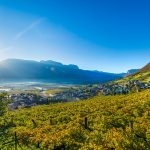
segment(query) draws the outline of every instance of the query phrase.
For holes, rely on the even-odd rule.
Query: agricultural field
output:
[[[59,88],[53,89],[49,89],[44,92],[46,96],[51,96],[59,93],[64,91],[68,89],[67,87],[65,88]]]
[[[133,93],[128,95],[106,96],[97,96],[89,99],[76,102],[60,103],[47,105],[37,106],[30,108],[19,109],[14,111],[8,111],[1,117],[0,124],[0,148],[3,150],[11,150],[15,149],[20,150],[29,150],[27,149],[40,150],[59,150],[63,149],[68,150],[107,150],[111,149],[120,150],[150,150],[150,90],[145,90],[139,93]]]

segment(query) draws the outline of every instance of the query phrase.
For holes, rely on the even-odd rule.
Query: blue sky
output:
[[[53,60],[67,64],[77,64],[80,68],[85,69],[113,72],[124,72],[132,68],[140,68],[150,61],[150,2],[146,0],[75,0],[0,0],[0,60],[8,58],[15,58],[39,60]]]

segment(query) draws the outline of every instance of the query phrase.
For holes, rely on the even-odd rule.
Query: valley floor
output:
[[[54,150],[52,149],[59,150],[63,149],[68,150],[113,150],[150,150],[150,90],[145,90],[139,93],[134,93],[127,95],[105,96],[98,96],[91,98],[87,100],[83,100],[76,102],[63,103],[37,106],[30,108],[20,109],[12,111],[8,111],[1,119],[0,124],[1,129],[0,130],[0,148],[5,150],[11,150],[16,148],[26,150],[31,149]]]

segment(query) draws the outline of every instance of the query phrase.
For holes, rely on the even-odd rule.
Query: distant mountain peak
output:
[[[50,60],[41,60],[40,63],[51,65],[62,66],[63,64],[62,63]]]
[[[129,71],[128,69],[126,76],[128,76],[136,73],[140,70],[138,69],[130,69]]]
[[[13,80],[11,79],[20,80],[47,80],[57,82],[61,82],[80,83],[92,83],[105,82],[121,78],[121,76],[120,75],[111,73],[94,71],[78,69],[80,68],[78,66],[73,64],[65,65],[61,63],[50,60],[46,60],[46,61],[43,60],[39,62],[37,61],[26,60],[20,59],[9,59],[2,61],[0,64],[0,80]]]
[[[73,64],[68,64],[70,65],[65,65],[68,67],[74,69],[79,69],[79,67],[78,66]]]
[[[45,60],[47,61],[43,60],[39,62],[45,64],[49,65],[58,66],[62,67],[63,66],[74,69],[79,69],[79,67],[78,66],[73,64],[65,65],[59,62],[54,61],[50,60]]]

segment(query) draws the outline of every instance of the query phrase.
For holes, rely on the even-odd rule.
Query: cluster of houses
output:
[[[11,94],[7,96],[7,98],[12,100],[12,101],[9,105],[8,103],[8,108],[9,110],[13,110],[15,109],[28,107],[35,106],[41,104],[46,104],[47,100],[45,97],[42,97],[38,95],[30,93],[22,93],[20,94]]]
[[[100,93],[105,96],[108,95],[129,94],[127,93],[134,92],[138,92],[142,89],[146,89],[150,88],[150,82],[144,83],[138,80],[134,80],[130,81],[127,81],[123,83],[110,82],[110,83],[105,84],[89,85],[85,86],[81,86],[74,88],[71,87],[68,89],[55,94],[47,97],[42,95],[38,95],[30,93],[12,94],[7,97],[8,99],[12,99],[12,101],[8,106],[9,109],[12,110],[19,108],[35,106],[37,105],[53,103],[58,102],[63,102],[76,101],[89,98],[95,96],[99,93]]]
[[[11,110],[17,109],[20,108],[25,108],[38,105],[45,104],[60,102],[64,102],[75,101],[83,99],[87,99],[87,98],[95,96],[98,92],[100,90],[96,87],[90,86],[83,86],[85,87],[71,88],[70,88],[66,90],[61,92],[54,95],[52,95],[48,97],[42,95],[38,95],[30,93],[12,94],[8,95],[7,98],[12,100],[12,102],[8,105],[8,109]]]
[[[67,90],[63,91],[52,96],[51,95],[51,100],[55,102],[62,102],[75,101],[89,98],[94,96],[98,94],[97,93],[99,92],[99,90],[98,86],[95,86],[89,85],[87,86],[75,88],[71,88]]]
[[[150,82],[144,83],[138,80],[131,80],[124,82],[120,83],[116,83],[114,82],[106,84],[103,84],[100,90],[103,95],[112,95],[123,94],[127,94],[133,92],[138,92],[142,90],[142,89],[146,89],[150,88]]]

